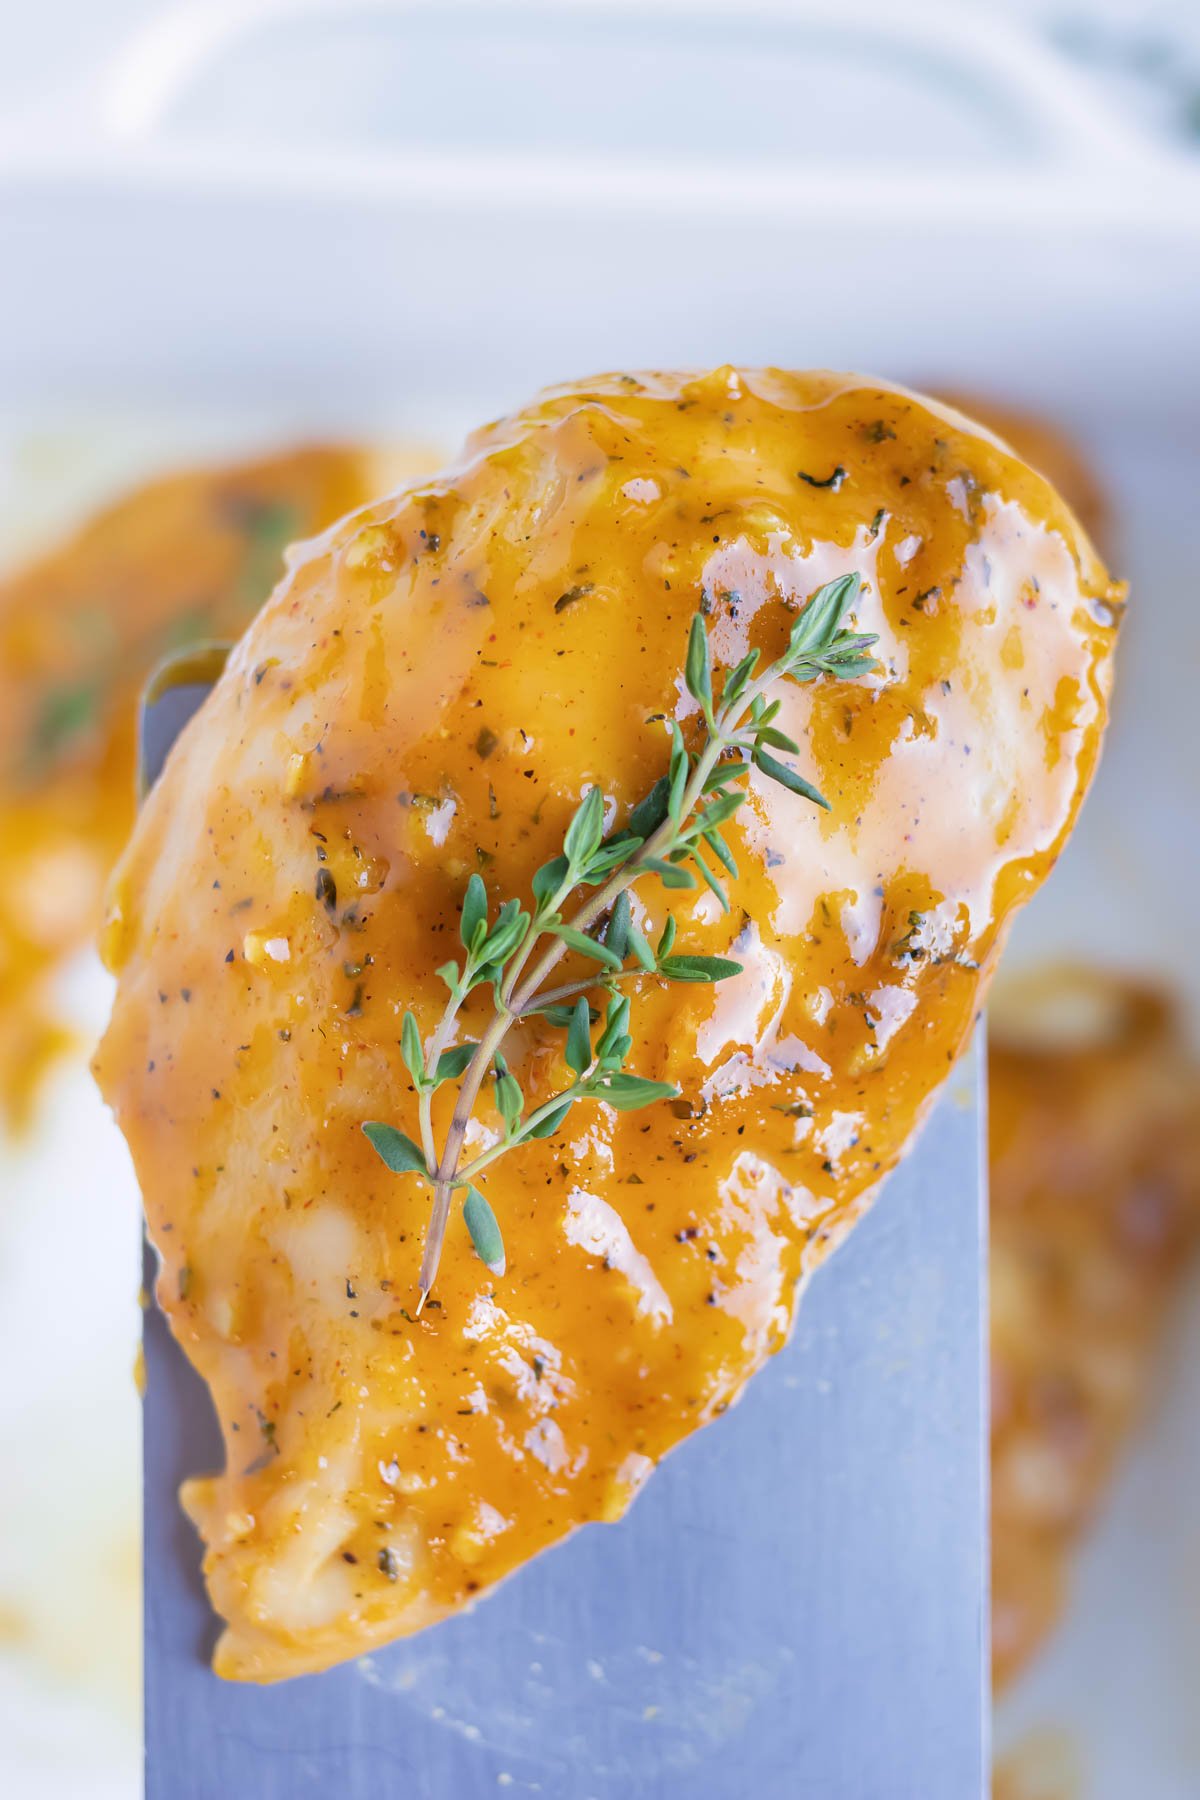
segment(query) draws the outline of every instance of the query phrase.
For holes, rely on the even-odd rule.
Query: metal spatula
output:
[[[985,1795],[988,1723],[983,1101],[979,1044],[944,1092],[915,1152],[804,1299],[794,1341],[753,1381],[741,1405],[669,1458],[620,1525],[586,1530],[516,1574],[474,1612],[358,1663],[264,1690],[222,1683],[207,1666],[216,1628],[199,1579],[200,1547],[176,1500],[183,1476],[220,1465],[221,1445],[206,1392],[152,1306],[145,1320],[144,1487],[145,1791],[148,1800],[492,1800],[505,1791],[565,1800],[955,1800]],[[149,689],[142,719],[142,774],[148,785],[214,677],[214,653],[176,665]]]

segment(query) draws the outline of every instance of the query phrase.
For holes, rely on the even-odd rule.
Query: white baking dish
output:
[[[1194,534],[1200,443],[1200,183],[1098,109],[1050,55],[974,10],[768,4],[508,5],[295,0],[175,8],[84,85],[40,96],[0,131],[0,389],[6,396],[0,524],[9,547],[164,456],[192,455],[330,430],[453,439],[464,426],[548,381],[602,367],[731,361],[848,366],[1033,404],[1077,433],[1117,499],[1126,568],[1134,583],[1112,742],[1077,840],[1019,933],[1014,953],[1096,955],[1178,979],[1199,1014],[1196,684],[1200,661]],[[1200,1548],[1186,1503],[1200,1476],[1188,1426],[1200,1402],[1181,1377],[1088,1558],[1076,1618],[1001,1715],[1002,1739],[1043,1721],[1079,1737],[1093,1800],[1179,1800],[1200,1790],[1200,1752],[1189,1724],[1197,1646],[1178,1575]],[[132,1254],[136,1207],[123,1153],[78,1068],[57,1083],[43,1140],[20,1164],[6,1158],[0,1359],[30,1372],[19,1402],[0,1384],[7,1436],[42,1453],[45,1409],[69,1404],[81,1422],[54,1477],[106,1446],[112,1481],[92,1504],[110,1546],[133,1494],[133,1406],[114,1399],[134,1337],[131,1310],[117,1306]],[[132,1784],[133,1739],[52,1701],[62,1757],[75,1730],[97,1796]],[[51,1571],[66,1523],[40,1502],[45,1468],[28,1467],[0,1527]],[[36,1718],[35,1680],[7,1669],[0,1704]],[[37,1306],[33,1285],[53,1253],[52,1298],[73,1291],[75,1310]],[[78,1003],[98,1017],[104,987],[93,966],[75,972]],[[18,1794],[81,1792],[42,1768]],[[34,440],[56,447],[51,486],[27,455]],[[1153,1535],[1130,1500],[1140,1486],[1158,1497]]]

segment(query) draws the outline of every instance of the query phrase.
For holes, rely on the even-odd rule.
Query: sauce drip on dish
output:
[[[662,1454],[725,1409],[790,1329],[798,1288],[861,1215],[969,1039],[1009,919],[1055,863],[1097,761],[1121,594],[1054,490],[1001,443],[950,409],[857,377],[720,370],[708,375],[613,377],[554,391],[477,435],[447,474],[358,512],[297,556],[151,794],[114,882],[104,942],[119,993],[96,1069],[133,1151],[161,1264],[159,1302],[213,1393],[226,1444],[226,1470],[188,1483],[184,1500],[206,1539],[208,1588],[227,1625],[215,1658],[221,1674],[264,1681],[321,1667],[444,1617],[581,1522],[618,1517]],[[632,1115],[602,1109],[497,1164],[488,1195],[505,1228],[507,1273],[489,1275],[453,1218],[434,1301],[413,1314],[429,1190],[381,1168],[359,1129],[371,1117],[415,1128],[415,1103],[397,1044],[406,1006],[430,1032],[467,877],[481,872],[493,900],[523,894],[592,782],[628,808],[665,768],[664,718],[688,717],[681,672],[689,618],[702,605],[722,667],[756,646],[773,655],[811,592],[847,570],[861,575],[857,628],[879,634],[875,674],[786,693],[782,718],[831,814],[751,776],[752,797],[732,829],[740,871],[727,918],[712,899],[639,883],[635,912],[650,933],[673,911],[683,950],[737,956],[745,973],[713,990],[638,983],[633,1071],[679,1085],[681,1099]],[[511,1064],[534,1101],[561,1086],[560,1039],[531,1021],[512,1041]]]

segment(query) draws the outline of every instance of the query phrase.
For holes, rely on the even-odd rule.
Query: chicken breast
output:
[[[215,1656],[221,1675],[265,1681],[319,1668],[447,1616],[583,1521],[617,1519],[661,1456],[727,1407],[789,1331],[802,1282],[853,1224],[904,1151],[971,1032],[1008,920],[1054,865],[1098,757],[1120,594],[1053,490],[999,442],[944,407],[855,377],[723,369],[710,374],[614,376],[551,391],[477,435],[447,474],[366,508],[292,554],[290,569],[170,758],[115,878],[104,946],[119,987],[97,1074],[133,1150],[161,1268],[158,1301],[212,1392],[226,1442],[226,1469],[187,1484],[184,1503],[205,1538],[208,1588],[226,1627]],[[560,1131],[495,1163],[487,1187],[508,1253],[503,1274],[483,1266],[456,1205],[434,1294],[418,1311],[418,1272],[431,1202],[425,1182],[384,1168],[361,1127],[383,1119],[416,1137],[419,1107],[399,1044],[407,1008],[426,1039],[439,1021],[468,878],[482,873],[491,905],[528,893],[587,789],[602,788],[610,830],[667,769],[670,720],[695,734],[698,710],[682,679],[690,618],[706,614],[718,679],[753,646],[775,655],[814,589],[850,571],[861,577],[856,628],[878,635],[875,667],[853,680],[783,686],[778,724],[802,746],[796,765],[829,799],[828,814],[754,770],[730,836],[738,864],[728,915],[705,888],[679,893],[648,873],[635,889],[634,919],[651,937],[674,916],[680,952],[735,956],[743,972],[716,985],[634,982],[629,1070],[677,1086],[680,1097],[639,1112],[577,1106]],[[563,1032],[533,1017],[504,1046],[531,1105],[563,1087]],[[462,1036],[478,1038],[492,1002],[483,989],[463,1009]],[[500,1121],[482,1096],[469,1132],[482,1149]]]

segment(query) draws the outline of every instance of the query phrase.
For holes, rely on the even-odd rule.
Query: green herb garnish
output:
[[[755,650],[724,675],[719,701],[715,698],[709,636],[702,613],[692,619],[684,673],[704,728],[691,749],[678,722],[668,722],[671,744],[668,771],[630,812],[622,831],[604,836],[605,800],[599,788],[589,789],[566,830],[561,851],[532,876],[530,903],[508,899],[492,920],[482,877],[471,875],[461,907],[460,934],[465,956],[438,969],[451,997],[427,1044],[411,1011],[402,1020],[401,1052],[419,1098],[420,1143],[388,1124],[369,1120],[361,1128],[389,1171],[420,1176],[433,1188],[434,1202],[419,1278],[421,1311],[434,1283],[453,1196],[463,1192],[465,1222],[477,1253],[494,1273],[503,1273],[505,1256],[500,1226],[476,1183],[493,1163],[525,1142],[554,1135],[578,1102],[599,1101],[629,1111],[678,1094],[676,1087],[629,1073],[631,997],[619,984],[649,976],[684,982],[713,982],[735,977],[742,965],[728,958],[673,954],[677,922],[671,914],[653,946],[632,919],[629,889],[650,872],[671,889],[695,888],[697,873],[728,912],[728,900],[718,868],[736,878],[737,865],[722,832],[747,797],[744,783],[752,766],[804,799],[827,809],[828,801],[773,750],[796,754],[800,747],[774,725],[782,703],[766,695],[781,680],[852,679],[871,666],[874,637],[853,634],[841,624],[859,589],[859,577],[850,573],[815,591],[793,624],[786,650],[760,674]],[[566,1034],[563,1054],[573,1080],[532,1110],[501,1051],[513,1023],[536,1014]],[[486,1080],[503,1126],[498,1141],[463,1165],[466,1129]],[[494,1011],[478,1042],[450,1045],[460,1010],[472,990],[491,988]],[[432,1096],[445,1081],[459,1081],[457,1101],[440,1153],[433,1133]],[[568,950],[596,965],[585,976],[555,987],[544,984]],[[564,904],[581,887],[594,890],[568,920]],[[588,1001],[605,996],[602,1029],[592,1035],[601,1016]]]
[[[837,492],[847,478],[847,469],[839,463],[828,477],[820,478],[802,470],[797,470],[797,478],[811,487],[818,489],[826,489]]]

